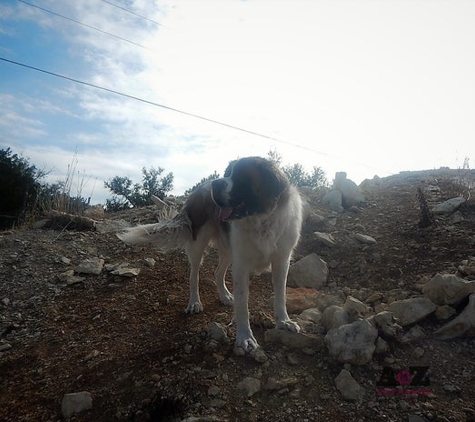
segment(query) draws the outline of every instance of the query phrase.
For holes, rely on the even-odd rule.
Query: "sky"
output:
[[[441,167],[460,168],[468,161],[473,169],[475,154],[475,1],[469,0],[350,0],[80,0],[0,0],[0,148],[9,148],[48,173],[46,182],[64,181],[68,173],[74,175],[72,193],[91,198],[91,204],[103,203],[111,194],[103,184],[115,176],[128,177],[140,183],[142,168],[164,168],[164,174],[174,172],[174,195],[179,195],[216,170],[221,175],[231,159],[277,151],[286,166],[299,162],[309,173],[315,166],[323,168],[330,183],[337,171],[343,171],[357,183],[376,175],[383,177],[402,171],[432,169]]]

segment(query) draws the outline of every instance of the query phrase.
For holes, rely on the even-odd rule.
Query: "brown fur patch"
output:
[[[184,212],[186,212],[191,222],[192,236],[194,241],[196,240],[200,229],[209,221],[217,220],[218,208],[214,203],[211,197],[211,192],[208,185],[198,187],[190,196],[184,207]]]

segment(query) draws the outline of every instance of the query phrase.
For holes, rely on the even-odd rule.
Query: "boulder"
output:
[[[466,200],[466,198],[462,197],[455,197],[433,207],[432,212],[435,214],[451,214],[457,210]]]
[[[414,324],[425,318],[434,312],[438,308],[429,298],[421,297],[412,298],[396,301],[389,304],[388,311],[392,313],[402,327]]]
[[[475,292],[475,281],[468,281],[451,274],[436,274],[428,283],[423,286],[422,290],[423,294],[433,302],[439,305],[456,305],[471,294]]]
[[[365,389],[358,384],[354,379],[349,371],[343,368],[334,381],[337,388],[341,394],[344,399],[350,401],[358,401],[363,399],[365,393]]]
[[[333,184],[333,188],[341,192],[342,198],[342,204],[344,208],[349,208],[363,204],[366,200],[362,194],[360,188],[351,180],[347,178],[347,174],[344,172],[336,172],[335,179]]]
[[[339,362],[361,365],[369,363],[376,348],[375,343],[378,336],[378,331],[371,323],[366,320],[360,320],[349,324],[343,325],[328,332],[325,337],[325,342],[329,350],[330,355]]]
[[[293,287],[305,287],[318,289],[326,285],[328,276],[328,267],[325,261],[320,258],[317,254],[313,253],[308,255],[291,265],[288,275],[288,286]]]
[[[91,393],[84,391],[82,392],[65,394],[62,401],[61,406],[62,413],[65,418],[68,418],[74,414],[86,410],[92,409],[92,398]]]
[[[333,329],[349,323],[350,321],[349,314],[345,308],[336,305],[332,305],[324,310],[322,314],[321,322],[326,331],[329,331]]]
[[[459,315],[451,321],[446,324],[434,333],[436,337],[442,340],[448,340],[460,337],[468,337],[475,336],[475,294],[471,294],[469,298],[469,303]]]

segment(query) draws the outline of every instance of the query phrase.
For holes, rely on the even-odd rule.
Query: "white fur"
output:
[[[289,200],[273,209],[269,214],[257,214],[229,221],[230,227],[229,238],[219,225],[216,216],[210,216],[206,223],[199,231],[196,240],[192,240],[191,223],[183,212],[169,222],[135,227],[119,237],[127,243],[152,243],[162,250],[168,250],[176,248],[185,248],[190,264],[190,297],[186,312],[191,314],[201,312],[203,308],[199,293],[199,269],[204,252],[209,243],[213,241],[217,249],[220,261],[215,273],[217,288],[221,302],[228,306],[234,303],[236,328],[236,346],[248,351],[258,348],[258,343],[253,335],[249,321],[248,299],[249,295],[249,277],[254,272],[271,268],[274,293],[274,310],[277,328],[298,332],[300,327],[290,320],[286,308],[286,283],[291,255],[300,235],[302,208],[300,196],[296,188],[290,185]],[[225,284],[225,274],[232,261],[233,265],[233,294],[230,293]],[[202,186],[204,196],[208,194],[211,201],[210,183]]]

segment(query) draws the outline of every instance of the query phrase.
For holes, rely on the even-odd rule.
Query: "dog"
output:
[[[301,328],[289,318],[286,307],[286,281],[292,253],[299,239],[302,221],[302,202],[298,190],[290,184],[286,176],[272,161],[259,157],[246,157],[231,162],[227,168],[223,178],[205,182],[191,193],[178,215],[171,220],[161,223],[138,226],[119,235],[120,239],[129,244],[155,244],[160,250],[185,249],[190,264],[190,297],[186,312],[191,314],[202,312],[203,308],[199,292],[199,270],[206,247],[212,241],[218,251],[219,263],[215,272],[216,283],[220,300],[225,305],[234,305],[236,329],[235,346],[249,352],[259,347],[250,326],[248,303],[250,274],[271,268],[274,293],[274,311],[277,328],[297,332]],[[226,287],[225,275],[232,262],[233,295]]]

